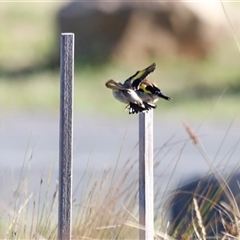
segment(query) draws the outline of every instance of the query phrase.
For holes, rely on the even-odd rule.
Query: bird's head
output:
[[[112,79],[108,81],[105,83],[105,85],[106,87],[111,89],[114,90],[123,90],[123,87],[113,80]]]
[[[151,89],[152,91],[151,87],[150,89],[148,89],[149,87],[150,86],[145,83],[142,83],[140,86],[140,90],[141,90],[146,93],[148,94],[152,94],[152,93]]]

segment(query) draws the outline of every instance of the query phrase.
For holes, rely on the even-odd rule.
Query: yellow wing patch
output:
[[[140,78],[145,74],[146,70],[147,69],[145,69],[140,71],[136,74],[137,75],[133,77],[132,80],[135,80]]]

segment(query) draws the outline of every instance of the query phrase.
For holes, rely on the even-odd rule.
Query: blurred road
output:
[[[19,174],[24,165],[24,171],[28,179],[28,184],[33,185],[38,184],[41,177],[47,178],[49,170],[53,170],[52,181],[57,180],[58,170],[59,121],[58,115],[36,114],[15,114],[6,114],[1,120],[0,131],[0,180],[6,188],[13,189],[19,182]],[[89,115],[75,116],[74,121],[74,172],[73,181],[76,186],[86,169],[88,174],[102,173],[106,168],[111,167],[113,173],[115,165],[119,171],[125,165],[128,158],[133,162],[137,159],[138,153],[138,149],[133,147],[138,143],[138,116],[130,116],[126,113],[121,120],[114,118],[94,116]],[[169,187],[173,187],[184,177],[207,172],[209,168],[207,164],[196,147],[191,142],[182,124],[181,119],[172,119],[162,118],[155,116],[154,123],[154,141],[155,157],[154,161],[160,163],[155,169],[155,179],[162,179],[156,182],[156,184],[166,185],[170,179]],[[235,121],[227,132],[231,121],[226,121],[226,123],[215,123],[207,121],[196,131],[211,159],[213,159],[218,151],[214,164],[218,165],[218,169],[230,170],[235,169],[239,161],[240,151],[239,141],[240,137],[240,125]],[[190,121],[191,126],[196,129],[200,123]]]

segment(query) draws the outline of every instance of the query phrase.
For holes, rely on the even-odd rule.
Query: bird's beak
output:
[[[113,80],[110,80],[106,82],[105,86],[108,88],[116,90],[123,90],[123,89],[118,83]]]

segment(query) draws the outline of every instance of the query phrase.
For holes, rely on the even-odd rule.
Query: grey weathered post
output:
[[[71,239],[72,207],[72,171],[73,133],[73,94],[74,72],[74,34],[70,33],[61,33],[60,60],[60,126],[60,133],[59,156],[59,197],[58,220],[58,240],[66,240]]]
[[[153,168],[153,110],[151,110],[147,113],[140,113],[139,116],[139,221],[140,225],[145,229],[139,229],[139,238],[142,240],[154,240],[154,199]]]

